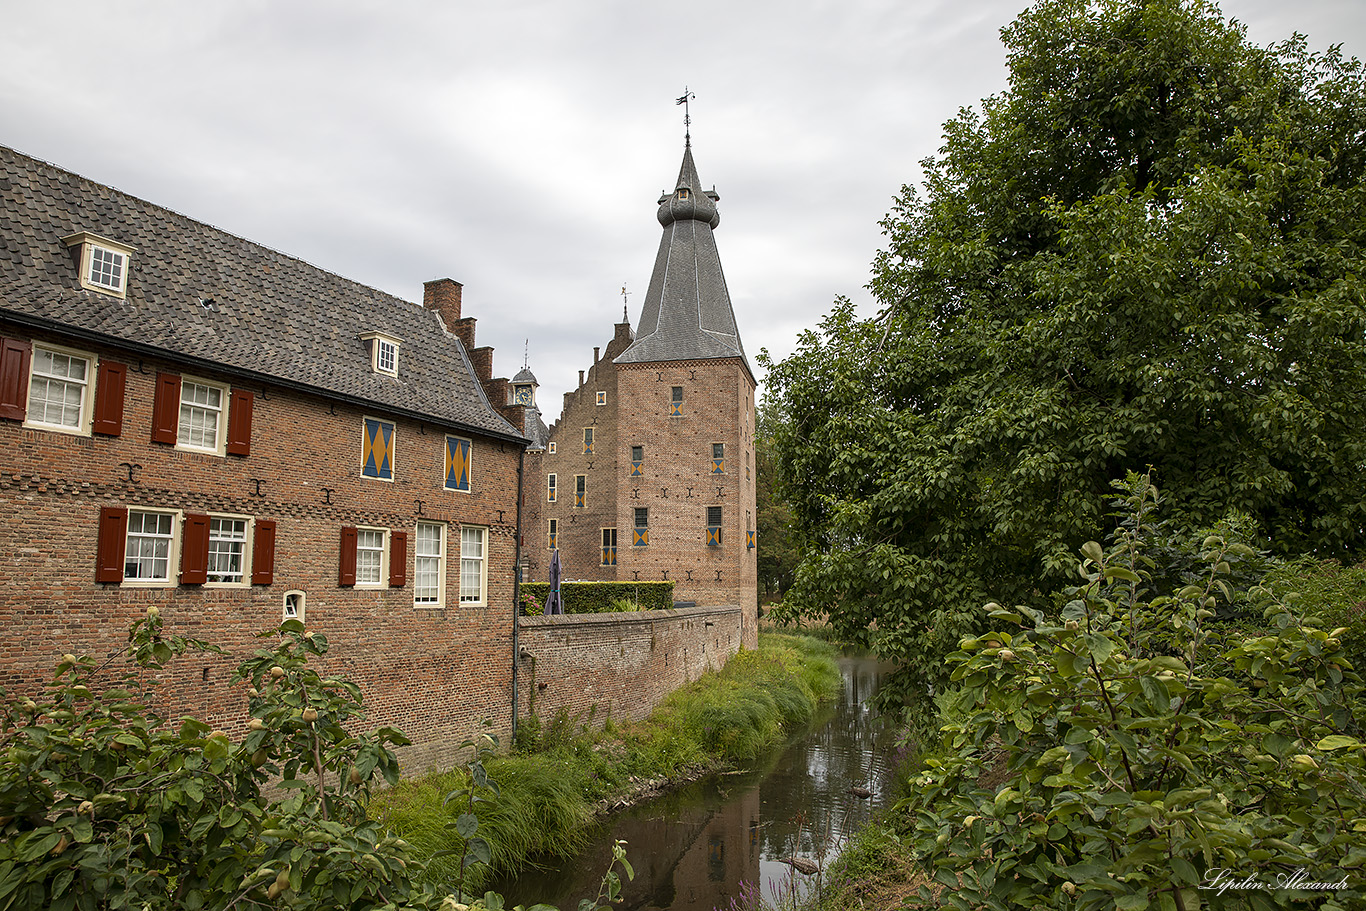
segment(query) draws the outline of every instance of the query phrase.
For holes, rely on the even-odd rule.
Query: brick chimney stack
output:
[[[443,278],[424,283],[424,293],[423,306],[438,313],[449,331],[454,332],[456,325],[462,317],[462,285],[450,278]]]

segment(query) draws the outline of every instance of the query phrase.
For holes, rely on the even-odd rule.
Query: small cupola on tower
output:
[[[524,366],[514,377],[509,388],[509,404],[522,405],[535,408],[535,392],[539,385],[536,378],[530,369]]]

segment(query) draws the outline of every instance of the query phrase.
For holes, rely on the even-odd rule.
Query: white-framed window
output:
[[[34,343],[31,363],[26,420],[26,425],[72,433],[89,434],[90,420],[97,360],[95,356],[50,345]]]
[[[177,446],[185,448],[218,453],[222,451],[225,435],[228,395],[228,387],[185,377],[181,379],[179,419],[177,427]]]
[[[557,473],[549,473],[547,476],[547,502],[552,503],[556,502],[557,492]]]
[[[380,587],[386,583],[387,548],[388,536],[385,529],[357,527],[356,562],[356,586]]]
[[[179,512],[129,509],[122,583],[134,585],[172,585],[178,557],[177,536]]]
[[[444,546],[445,524],[420,522],[416,524],[415,537],[414,568],[415,575],[414,604],[419,607],[442,607],[444,602],[445,576]]]
[[[211,516],[209,523],[209,543],[207,557],[207,584],[218,584],[244,586],[248,580],[246,568],[249,564],[250,534],[251,522],[248,518],[231,516]]]
[[[285,593],[283,601],[282,620],[296,619],[301,622],[305,621],[306,592],[295,590]]]
[[[548,454],[555,454],[557,445],[554,441],[548,442]]]
[[[460,592],[460,603],[465,604],[478,605],[486,603],[486,558],[487,528],[472,526],[462,526],[460,558],[461,563]]]
[[[367,332],[360,337],[366,345],[370,355],[370,366],[374,372],[396,377],[398,373],[397,364],[401,340],[391,335],[381,332]]]
[[[67,247],[80,245],[80,251],[78,279],[81,287],[122,297],[126,296],[127,280],[134,248],[89,232],[82,231],[62,238]]]

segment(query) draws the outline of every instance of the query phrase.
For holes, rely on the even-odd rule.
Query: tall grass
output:
[[[763,633],[756,651],[740,651],[726,666],[673,693],[643,722],[591,732],[573,718],[561,717],[527,726],[533,733],[519,739],[519,752],[486,760],[487,774],[501,790],[498,799],[476,805],[480,836],[488,840],[493,855],[491,869],[476,866],[464,887],[476,890],[491,871],[511,871],[535,856],[570,854],[582,844],[596,802],[629,793],[639,780],[674,779],[710,769],[720,769],[751,761],[811,720],[819,703],[833,696],[840,682],[834,646],[808,637]],[[416,855],[427,860],[427,881],[447,886],[458,878],[463,844],[453,826],[463,807],[442,804],[447,793],[468,786],[468,772],[461,768],[408,779],[372,799],[371,813],[413,846]],[[438,852],[452,849],[458,853],[435,857]]]

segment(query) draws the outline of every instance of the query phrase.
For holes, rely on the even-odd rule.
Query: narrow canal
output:
[[[890,798],[896,733],[879,718],[871,702],[888,667],[871,658],[843,657],[839,660],[843,681],[842,692],[804,733],[748,771],[712,777],[613,816],[596,834],[586,852],[548,869],[528,870],[514,880],[492,884],[513,904],[545,901],[564,909],[577,908],[579,899],[595,895],[615,839],[624,839],[637,878],[623,887],[624,911],[729,911],[734,901],[760,887],[770,899],[810,888],[814,881],[780,861],[793,856],[828,866],[853,831]],[[850,792],[857,787],[873,794],[865,800]]]

